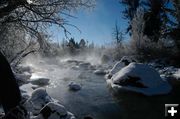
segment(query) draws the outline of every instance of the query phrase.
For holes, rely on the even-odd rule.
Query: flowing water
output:
[[[33,76],[40,76],[47,77],[51,79],[50,84],[47,88],[49,95],[58,100],[63,105],[79,119],[83,119],[83,117],[88,115],[93,117],[95,119],[164,119],[164,103],[178,103],[180,100],[180,95],[180,90],[176,92],[174,91],[170,95],[163,96],[148,97],[132,93],[113,93],[107,86],[104,76],[100,75],[96,75],[93,73],[94,69],[91,64],[78,61],[68,61],[70,62],[46,63],[41,63],[36,69],[36,73],[33,74]],[[82,89],[78,91],[73,91],[69,90],[68,85],[72,81],[77,83],[81,85]]]

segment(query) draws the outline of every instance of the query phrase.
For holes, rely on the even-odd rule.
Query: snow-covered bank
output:
[[[64,106],[60,104],[57,100],[54,99],[49,96],[44,88],[39,88],[35,90],[34,90],[30,96],[29,100],[28,98],[24,105],[27,110],[30,114],[31,119],[75,119],[75,116],[71,113],[66,110]]]
[[[49,85],[49,83],[50,79],[45,77],[40,76],[36,77],[37,76],[32,75],[32,70],[35,72],[37,71],[36,69],[30,69],[34,67],[32,67],[25,65],[20,65],[14,72],[16,78],[20,86],[21,93],[24,99],[26,100],[24,104],[23,104],[30,116],[30,119],[75,119],[75,117],[71,112],[67,111],[65,107],[59,103],[60,102],[56,100],[49,96],[49,95],[46,91],[45,87],[43,86]]]

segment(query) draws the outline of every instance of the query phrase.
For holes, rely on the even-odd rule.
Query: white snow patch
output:
[[[58,101],[54,99],[49,96],[44,88],[40,88],[33,91],[30,98],[28,99],[24,105],[29,112],[30,110],[31,119],[75,119],[75,117],[72,113],[67,111],[63,105],[59,104],[59,102]]]
[[[45,105],[50,102],[51,102],[55,101],[49,96],[44,88],[39,88],[35,90],[34,90],[31,95],[31,96],[28,100],[26,104],[26,108],[27,108],[32,111],[33,114],[38,114],[43,107]]]
[[[41,114],[43,115],[48,113],[51,114],[47,117],[45,118],[50,119],[59,119],[61,117],[66,117],[68,113],[67,112],[67,111],[64,106],[61,105],[57,103],[51,102],[50,102],[47,104],[41,109],[40,114]]]
[[[109,75],[113,75],[119,71],[128,64],[125,63],[137,62],[136,61],[136,60],[131,57],[125,56],[121,58],[121,60],[117,62],[109,72]]]
[[[99,75],[105,75],[107,73],[106,70],[102,69],[98,69],[94,71],[94,74]]]
[[[25,85],[20,86],[20,91],[21,89],[22,94],[26,94],[30,96],[34,90],[34,89],[38,88],[38,87],[29,83],[27,84],[23,84]]]
[[[16,79],[21,81],[25,83],[30,79],[31,75],[31,74],[27,72],[24,72],[20,74],[18,73],[14,73]]]
[[[175,72],[174,77],[179,80],[180,80],[180,68],[179,70]]]

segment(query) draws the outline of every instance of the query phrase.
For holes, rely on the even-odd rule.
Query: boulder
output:
[[[82,88],[81,85],[74,82],[70,82],[72,83],[68,83],[70,84],[68,85],[70,90],[75,91],[77,91],[81,89]]]
[[[136,62],[136,60],[131,57],[123,56],[125,57],[122,57],[120,61],[117,62],[109,72],[109,75],[112,76],[119,71],[124,67],[131,63],[132,62]]]
[[[152,68],[147,65],[138,63],[130,63],[129,65],[123,68],[112,77],[111,79],[107,80],[108,84],[110,84],[113,89],[121,91],[123,90],[128,91],[132,91],[146,95],[151,96],[151,95],[155,95],[166,94],[170,92],[172,88],[171,87],[171,86],[167,81],[162,79],[159,74],[156,70]]]
[[[34,115],[38,114],[40,111],[47,103],[55,101],[49,96],[44,88],[39,88],[35,90],[34,90],[31,95],[31,97],[27,100],[26,107],[30,110],[31,110]]]
[[[57,103],[51,102],[47,103],[40,111],[40,115],[41,113],[45,119],[58,119],[64,117],[68,116],[67,115],[67,112],[64,106],[61,105]]]
[[[99,75],[105,75],[107,72],[103,69],[98,69],[94,71],[94,74]]]
[[[88,68],[91,64],[88,62],[81,62],[83,63],[79,63],[79,67],[82,68]]]
[[[27,97],[27,94],[30,98],[30,96],[34,90],[34,89],[39,88],[35,85],[30,84],[32,83],[28,83],[26,84],[25,84],[21,86],[20,87],[21,94]]]
[[[17,82],[26,83],[27,83],[30,78],[32,75],[31,74],[27,72],[22,72],[24,73],[13,73],[15,74],[15,78],[19,81]]]
[[[36,79],[31,79],[30,83],[34,85],[38,85],[42,86],[50,84],[49,83],[50,79],[46,78],[34,78]]]
[[[20,65],[19,67],[19,71],[22,72],[27,72],[31,73],[32,71],[31,72],[31,67],[29,66],[24,65]]]

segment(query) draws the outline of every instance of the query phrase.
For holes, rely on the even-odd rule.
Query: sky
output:
[[[98,45],[107,45],[111,42],[113,41],[112,35],[113,29],[115,25],[116,21],[122,31],[125,32],[126,29],[128,25],[126,20],[124,19],[123,18],[122,12],[124,8],[120,3],[119,5],[119,0],[97,0],[95,8],[91,10],[86,10],[82,9],[78,11],[71,14],[77,18],[69,18],[68,16],[67,21],[68,19],[69,23],[74,25],[80,29],[80,31],[79,31],[75,28],[71,26],[67,26],[67,30],[72,34],[68,36],[69,38],[73,37],[76,41],[80,41],[80,39],[84,39],[88,41],[89,43],[93,42]],[[64,33],[62,29],[53,28],[51,31],[53,35],[53,38],[55,41],[62,42],[62,39],[66,37],[65,36]],[[126,34],[126,39],[128,39],[128,37]]]

